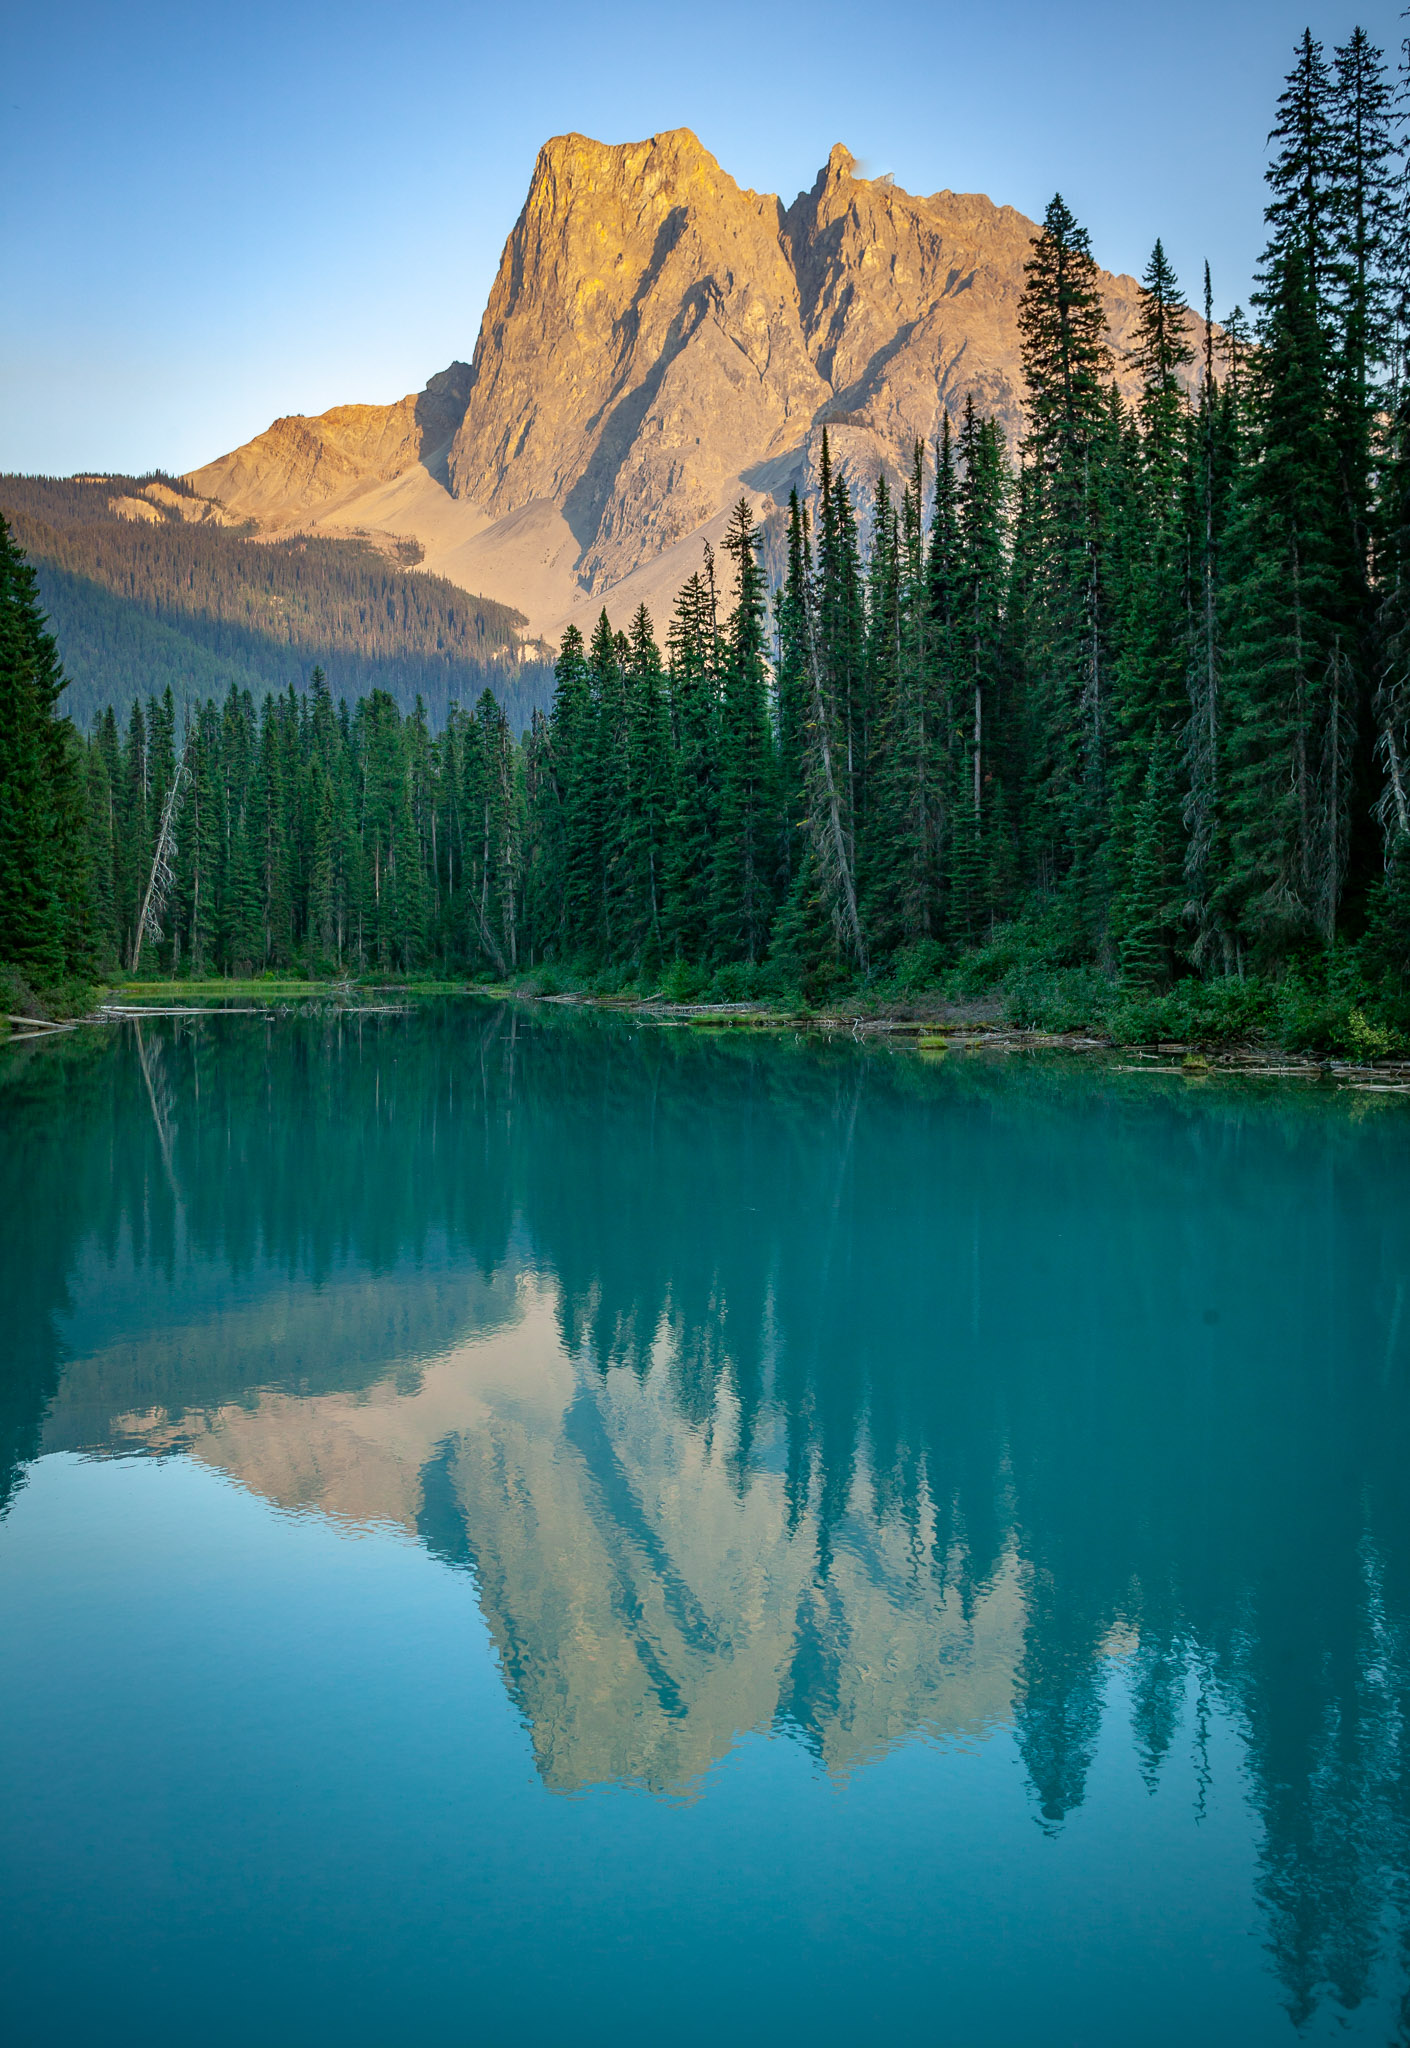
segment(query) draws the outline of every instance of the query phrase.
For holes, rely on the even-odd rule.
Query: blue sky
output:
[[[791,196],[810,183],[835,140],[910,190],[975,189],[1034,214],[1061,188],[1108,268],[1139,270],[1158,232],[1192,294],[1208,255],[1220,311],[1245,296],[1260,246],[1264,141],[1294,41],[1306,23],[1331,49],[1358,20],[1392,54],[1404,29],[1394,4],[1308,13],[1270,0],[1188,0],[1180,7],[886,0],[865,3],[564,6],[553,0],[409,0],[398,8],[359,0],[186,0],[0,0],[0,275],[0,470],[183,469],[225,451],[283,414],[402,395],[456,356],[469,358],[502,243],[519,210],[540,142],[571,128],[614,142],[690,125],[739,183]]]

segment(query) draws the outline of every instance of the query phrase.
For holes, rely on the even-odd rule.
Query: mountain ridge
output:
[[[1024,419],[1017,309],[1036,223],[980,194],[911,195],[888,179],[864,179],[842,143],[792,204],[739,186],[689,129],[670,129],[636,143],[604,144],[571,132],[540,149],[524,206],[507,239],[472,355],[389,407],[337,407],[315,419],[291,416],[189,476],[196,489],[270,531],[376,529],[418,540],[426,569],[515,605],[547,636],[591,617],[610,594],[616,613],[645,601],[660,615],[742,493],[773,523],[791,488],[814,490],[824,427],[835,465],[859,493],[906,472],[916,440],[932,447],[944,412],[957,413],[970,393],[1016,443]],[[1136,389],[1129,351],[1140,300],[1133,277],[1100,272],[1118,383]]]

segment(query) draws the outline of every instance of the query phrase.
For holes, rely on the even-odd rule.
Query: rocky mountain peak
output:
[[[661,611],[743,490],[766,518],[792,487],[811,488],[824,426],[838,467],[860,492],[909,470],[915,440],[933,444],[943,411],[958,412],[969,393],[1016,438],[1023,413],[1017,312],[1035,224],[980,194],[910,195],[888,178],[859,178],[853,154],[838,142],[814,182],[789,205],[739,186],[688,128],[617,145],[570,133],[544,143],[494,281],[471,364],[456,363],[393,407],[340,407],[316,420],[291,419],[193,476],[200,491],[266,523],[379,526],[421,539],[427,567],[520,606],[547,632],[616,591],[615,610],[644,597]],[[1134,279],[1101,278],[1119,374],[1139,301]]]

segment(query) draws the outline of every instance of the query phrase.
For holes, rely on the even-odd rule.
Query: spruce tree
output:
[[[538,787],[545,820],[537,857],[535,944],[541,952],[571,958],[590,922],[595,901],[591,793],[595,739],[592,698],[583,638],[575,625],[566,628],[556,666],[556,688],[551,716],[540,734]]]
[[[805,762],[809,713],[808,648],[810,595],[806,585],[811,569],[808,516],[795,487],[789,494],[785,576],[775,601],[775,686],[777,729],[777,769],[781,827],[779,851],[779,888],[786,894],[801,863],[806,809]]]
[[[720,818],[717,772],[720,750],[720,685],[721,651],[714,590],[713,562],[707,545],[704,570],[691,576],[679,595],[668,638],[668,682],[675,747],[675,786],[666,863],[666,927],[669,950],[686,963],[702,963],[710,953],[713,909],[712,890]]]
[[[1173,975],[1182,896],[1184,841],[1177,782],[1176,749],[1167,736],[1157,733],[1149,751],[1148,765],[1135,822],[1134,844],[1127,886],[1115,908],[1117,946],[1123,977],[1134,987],[1152,991],[1166,986]]]
[[[1327,886],[1316,879],[1321,740],[1328,713],[1328,675],[1341,663],[1347,622],[1345,553],[1326,400],[1326,366],[1323,342],[1299,247],[1281,261],[1265,318],[1256,392],[1255,441],[1231,535],[1233,558],[1225,605],[1231,719],[1227,750],[1232,869],[1227,883],[1246,939],[1268,956],[1312,929]]]
[[[671,733],[662,660],[647,608],[642,604],[632,620],[626,664],[627,759],[629,780],[627,862],[629,872],[627,941],[631,959],[652,970],[664,959],[664,918],[669,826],[674,799]]]
[[[576,947],[591,959],[624,960],[629,953],[633,928],[631,783],[628,693],[622,646],[604,609],[600,614],[588,651],[588,674],[591,697],[591,736],[585,792],[591,884],[584,892],[581,925],[576,936]]]
[[[8,526],[0,518],[0,961],[12,963],[41,986],[55,983],[65,968],[65,922],[55,810],[55,759],[50,733],[56,695],[62,684],[51,637],[44,630],[33,573],[10,537]]]
[[[715,853],[713,943],[717,958],[754,963],[764,959],[772,907],[777,829],[772,736],[769,716],[765,585],[757,554],[760,537],[748,499],[740,499],[734,509],[724,543],[735,564],[735,602],[729,619],[720,716],[720,829]]]
[[[1095,944],[1100,937],[1103,852],[1106,846],[1107,746],[1111,689],[1106,601],[1102,580],[1102,467],[1118,444],[1110,402],[1111,365],[1096,271],[1088,237],[1058,194],[1050,204],[1027,266],[1019,319],[1029,416],[1015,558],[1016,588],[1031,718],[1029,780],[1036,859],[1054,881],[1065,881],[1072,906]]]

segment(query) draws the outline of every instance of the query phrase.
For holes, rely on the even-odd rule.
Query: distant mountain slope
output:
[[[83,726],[109,701],[124,709],[134,696],[171,688],[180,703],[239,687],[262,693],[304,685],[315,663],[326,669],[335,694],[355,698],[381,687],[407,710],[419,695],[437,723],[452,700],[470,704],[488,684],[518,726],[551,694],[551,671],[521,637],[523,614],[414,569],[420,550],[415,542],[323,537],[268,540],[183,484],[160,478],[47,479],[0,476],[0,506],[34,567],[70,682],[65,708]]]
[[[866,179],[841,145],[793,205],[739,187],[688,129],[611,147],[571,133],[540,150],[524,209],[507,240],[473,355],[390,407],[340,407],[316,419],[283,418],[249,444],[191,474],[202,494],[275,530],[362,527],[418,538],[429,569],[520,606],[536,630],[556,637],[569,618],[586,627],[605,599],[618,623],[643,599],[661,617],[742,491],[767,523],[794,489],[814,491],[824,426],[835,463],[863,500],[884,468],[894,482],[970,394],[1016,438],[1024,402],[1017,314],[1036,224],[980,194],[908,195],[887,178]],[[1133,277],[1100,274],[1118,381],[1130,395],[1138,382],[1129,356],[1140,292]]]

